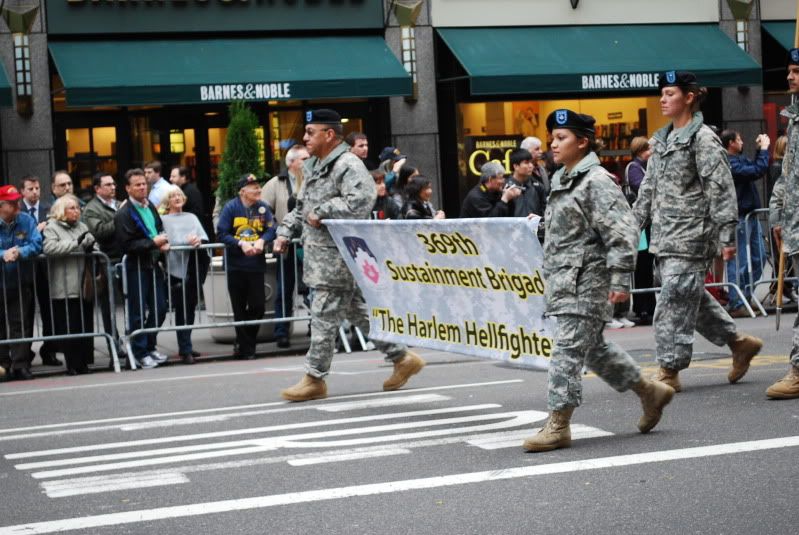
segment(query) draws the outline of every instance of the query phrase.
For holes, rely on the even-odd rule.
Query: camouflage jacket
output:
[[[780,113],[788,118],[788,142],[782,168],[782,174],[774,186],[771,198],[769,202],[769,221],[772,226],[783,226],[783,239],[787,252],[791,254],[799,253],[799,163],[797,159],[799,155],[799,104],[791,104]]]
[[[545,215],[546,237],[544,248],[544,273],[546,280],[547,315],[572,314],[611,319],[611,306],[608,301],[609,290],[629,292],[632,273],[635,269],[639,231],[626,199],[610,175],[599,164],[599,160],[595,153],[590,153],[568,173],[562,168],[552,178],[550,195]]]
[[[650,251],[658,257],[679,257],[691,260],[705,260],[715,257],[720,246],[734,246],[736,225],[738,220],[737,201],[727,155],[715,133],[703,123],[702,113],[695,113],[692,121],[672,139],[668,139],[672,125],[657,130],[651,141],[652,153],[633,209],[641,229],[651,221]]]
[[[277,232],[278,236],[291,239],[301,237],[304,248],[303,281],[311,287],[349,288],[354,284],[351,275],[326,227],[314,228],[307,223],[307,216],[311,211],[323,219],[368,219],[376,198],[376,189],[374,181],[360,159],[348,151],[349,147],[346,143],[340,143],[323,161],[311,156],[305,163],[304,180],[298,195],[295,208],[285,216]]]

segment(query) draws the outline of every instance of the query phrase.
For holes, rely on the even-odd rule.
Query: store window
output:
[[[67,169],[75,182],[78,190],[91,190],[92,176],[98,172],[103,172],[116,176],[118,170],[117,149],[117,135],[116,128],[112,126],[87,128],[72,128],[66,129],[67,162]]]
[[[540,139],[544,150],[548,149],[548,138],[545,121],[548,115],[554,110],[566,108],[595,117],[597,134],[605,142],[605,148],[600,155],[603,165],[614,173],[623,172],[624,166],[630,160],[629,147],[632,138],[639,135],[650,136],[659,128],[667,124],[667,118],[662,116],[658,97],[632,97],[626,98],[551,100],[461,103],[458,107],[457,125],[459,157],[459,170],[464,188],[476,184],[480,174],[480,167],[488,161],[495,160],[504,165],[508,173],[512,172],[508,159],[509,155],[525,137],[533,136]]]

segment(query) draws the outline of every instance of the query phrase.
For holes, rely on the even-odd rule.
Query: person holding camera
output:
[[[725,130],[720,135],[721,141],[726,150],[736,191],[738,211],[737,238],[738,246],[735,258],[726,262],[727,277],[728,281],[738,284],[747,300],[751,299],[753,283],[760,279],[765,255],[765,249],[760,224],[756,217],[750,216],[747,224],[746,216],[753,211],[762,207],[761,200],[755,183],[766,175],[769,165],[769,152],[770,140],[767,134],[759,134],[755,141],[757,149],[754,162],[743,155],[743,142],[740,133],[734,130]],[[729,315],[734,318],[748,317],[749,314],[738,292],[730,292]],[[750,252],[752,265],[750,274],[747,258],[747,245]]]
[[[521,195],[522,191],[517,185],[506,184],[504,167],[496,161],[491,161],[484,164],[481,168],[480,182],[468,193],[463,202],[460,215],[463,218],[504,217],[513,216],[513,201]]]
[[[55,335],[73,335],[93,332],[92,295],[87,295],[87,289],[84,284],[84,270],[93,270],[93,260],[72,253],[89,253],[99,249],[93,236],[85,223],[80,220],[81,212],[78,198],[71,194],[65,194],[54,203],[51,209],[51,221],[44,229],[43,253],[53,259],[49,261],[50,295],[51,296]],[[89,373],[88,363],[92,361],[94,346],[92,337],[88,336],[80,338],[66,338],[58,342],[65,355],[68,376]]]

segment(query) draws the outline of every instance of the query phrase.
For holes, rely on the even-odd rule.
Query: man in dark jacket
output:
[[[728,282],[737,282],[747,300],[751,298],[753,283],[760,279],[765,252],[762,236],[762,231],[757,217],[750,216],[747,225],[746,216],[755,210],[761,208],[761,201],[755,183],[762,178],[768,169],[769,159],[768,149],[771,141],[765,133],[756,138],[757,151],[755,161],[751,160],[742,155],[743,143],[739,132],[732,130],[726,130],[721,133],[721,141],[727,151],[732,175],[735,184],[738,208],[737,241],[738,245],[735,259],[728,261],[726,265]],[[748,313],[739,295],[735,292],[731,292],[729,307],[731,317],[747,317]],[[750,252],[752,271],[750,275],[747,258],[747,248]],[[747,241],[747,231],[749,236]]]
[[[532,180],[534,165],[532,153],[524,149],[518,149],[511,153],[509,159],[512,171],[512,175],[508,181],[508,185],[517,187],[521,190],[521,194],[514,202],[514,217],[526,217],[531,214],[543,217],[546,206],[546,191],[540,182]]]
[[[123,253],[127,256],[125,268],[127,280],[128,298],[128,333],[138,329],[160,327],[164,322],[167,310],[165,273],[158,263],[162,252],[166,252],[169,248],[168,239],[163,230],[163,225],[156,209],[148,200],[148,188],[143,169],[136,168],[127,171],[125,175],[128,201],[120,207],[115,216],[115,235]],[[139,335],[131,339],[132,355],[142,368],[153,368],[167,360],[167,356],[156,350],[157,335],[153,333],[145,335]]]
[[[225,258],[228,290],[234,315],[234,321],[250,321],[263,319],[265,311],[265,290],[264,279],[266,268],[264,250],[266,243],[274,240],[276,230],[272,213],[268,205],[260,199],[261,188],[254,175],[249,174],[239,180],[237,186],[239,197],[229,200],[220,214],[217,230],[218,239],[228,246]],[[256,340],[260,325],[236,326],[236,340],[239,358],[254,359],[256,351]]]
[[[506,217],[513,216],[513,200],[521,195],[522,191],[519,187],[510,186],[506,188],[506,181],[504,176],[505,168],[497,162],[488,162],[481,167],[480,183],[471,190],[464,199],[461,210],[461,218]]]

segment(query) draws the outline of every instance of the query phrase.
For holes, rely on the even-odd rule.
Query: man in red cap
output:
[[[0,307],[0,339],[11,340],[32,336],[32,325],[23,323],[23,318],[29,317],[30,311],[33,304],[32,278],[33,266],[19,266],[23,262],[39,254],[42,249],[42,237],[37,228],[36,221],[28,214],[19,212],[19,200],[23,197],[14,185],[5,185],[0,187],[0,255],[2,255],[3,269],[0,275],[0,289],[4,295],[5,306]],[[33,378],[29,368],[29,360],[31,343],[0,344],[0,367],[9,370],[8,379],[15,378],[25,380]]]

